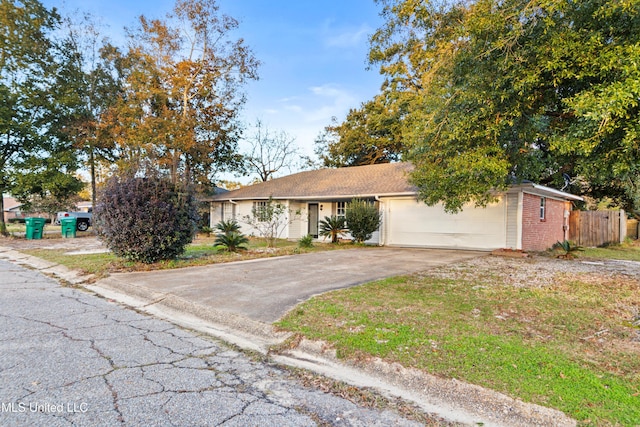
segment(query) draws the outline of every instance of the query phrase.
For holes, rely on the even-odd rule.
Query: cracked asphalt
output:
[[[207,336],[179,328],[171,323],[138,313],[82,290],[63,286],[35,271],[0,260],[0,426],[280,426],[402,426],[419,425],[392,412],[364,408],[336,396],[305,387],[277,366],[251,357]]]

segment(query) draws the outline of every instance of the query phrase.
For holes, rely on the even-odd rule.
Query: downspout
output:
[[[378,245],[380,246],[384,246],[385,242],[385,233],[386,229],[385,225],[386,221],[386,216],[384,213],[383,207],[383,203],[378,195],[374,196],[374,198],[379,204],[379,212],[382,218],[382,220],[379,229],[379,241]]]
[[[232,216],[234,221],[235,221],[236,215],[236,210],[235,205],[236,207],[238,203],[234,201],[231,199],[229,199],[229,203],[230,203],[234,206],[232,210]]]
[[[214,201],[210,202],[210,227],[213,228],[215,227],[214,220],[215,215],[214,214],[213,202]],[[220,201],[221,216],[220,214],[218,218],[222,219],[224,214],[223,209],[224,211],[224,202]],[[230,199],[229,198],[228,202],[234,205],[237,205],[237,202],[234,201]]]

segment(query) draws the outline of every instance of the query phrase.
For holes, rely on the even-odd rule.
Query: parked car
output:
[[[56,216],[55,224],[60,225],[63,218],[76,217],[76,229],[79,231],[87,231],[92,224],[92,212],[58,212]]]

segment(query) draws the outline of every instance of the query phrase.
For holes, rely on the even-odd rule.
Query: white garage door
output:
[[[386,205],[385,210],[386,244],[400,246],[468,249],[478,249],[482,250],[504,248],[506,244],[506,229],[505,206],[502,200],[485,208],[466,207],[462,212],[454,215],[444,212],[442,205],[428,206],[413,199],[391,199],[385,201]]]

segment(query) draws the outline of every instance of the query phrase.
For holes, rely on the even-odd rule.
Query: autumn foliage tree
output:
[[[171,15],[165,20],[151,19],[141,15],[138,29],[130,34],[130,46],[126,54],[115,48],[111,53],[113,62],[122,74],[123,82],[122,94],[116,103],[107,113],[104,128],[117,144],[120,168],[131,171],[159,170],[168,175],[173,182],[181,181],[208,184],[212,174],[217,171],[241,166],[242,157],[235,153],[239,136],[238,113],[245,99],[241,89],[248,80],[257,78],[258,62],[242,39],[233,39],[232,34],[239,25],[236,20],[219,12],[219,8],[214,0],[178,0]]]

